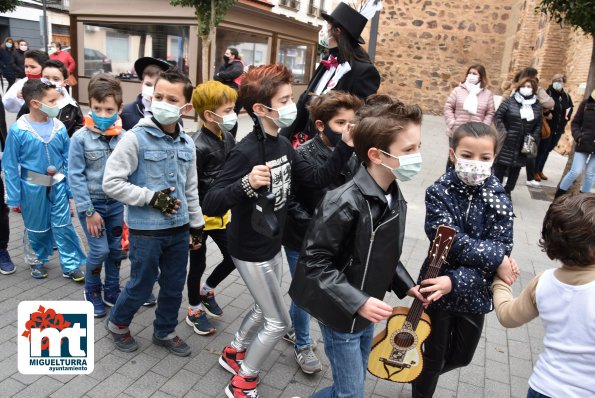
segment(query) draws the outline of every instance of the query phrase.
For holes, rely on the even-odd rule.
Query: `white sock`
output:
[[[203,308],[202,302],[201,304],[194,306],[189,306],[189,307],[191,310],[193,312],[197,310],[199,310],[203,312],[205,311],[204,306]]]
[[[205,282],[202,286],[200,290],[200,295],[205,295],[209,292],[213,291],[214,289],[211,287]]]

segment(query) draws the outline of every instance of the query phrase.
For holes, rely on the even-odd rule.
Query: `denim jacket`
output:
[[[132,129],[126,132],[107,161],[104,174],[103,185],[105,193],[111,197],[128,205],[127,224],[131,229],[144,230],[158,230],[179,227],[189,223],[191,227],[197,228],[205,225],[199,202],[196,163],[196,154],[193,140],[182,130],[175,139],[166,134],[149,118],[144,118]],[[158,210],[148,205],[155,193],[170,187],[176,188],[172,195],[180,200],[181,204],[175,215],[165,216]]]
[[[103,190],[102,184],[105,167],[109,156],[119,141],[121,136],[115,136],[108,142],[104,140],[102,136],[82,126],[71,138],[69,154],[69,166],[68,180],[73,194],[76,207],[78,212],[83,212],[93,207],[93,202],[110,199]]]

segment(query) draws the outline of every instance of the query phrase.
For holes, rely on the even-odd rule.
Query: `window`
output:
[[[123,78],[137,78],[133,65],[137,58],[149,56],[165,60],[187,75],[189,70],[188,62],[189,26],[184,25],[139,24],[93,23],[84,25],[84,72],[84,76],[90,76],[99,71],[108,72]]]
[[[222,57],[228,47],[236,48],[241,56],[245,69],[252,65],[257,66],[269,63],[269,40],[267,36],[221,28],[217,28],[216,41],[216,50],[215,54],[217,54],[215,65],[215,72],[223,62]]]
[[[299,84],[306,84],[310,79],[311,70],[310,63],[314,49],[312,44],[302,44],[282,39],[279,42],[279,49],[277,57],[277,62],[285,64],[293,72],[294,83]]]

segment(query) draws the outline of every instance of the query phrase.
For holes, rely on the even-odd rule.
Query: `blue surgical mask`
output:
[[[386,155],[399,160],[400,166],[396,168],[392,168],[386,165],[382,164],[385,167],[391,170],[396,179],[402,181],[409,181],[414,177],[421,171],[422,161],[421,153],[417,153],[409,155],[397,156],[392,155],[384,151],[379,150]]]
[[[223,116],[221,116],[211,111],[212,114],[222,119],[222,123],[217,123],[220,129],[224,132],[229,132],[236,125],[237,121],[237,114],[234,112],[230,114]]]
[[[291,126],[295,120],[297,115],[297,108],[296,104],[292,102],[292,103],[282,107],[276,109],[263,105],[268,109],[276,111],[278,113],[279,117],[275,119],[265,116],[271,119],[279,128],[283,128]]]
[[[50,118],[54,118],[58,116],[60,112],[60,107],[57,105],[53,106],[49,106],[39,101],[35,101],[40,104],[40,110],[44,113]]]
[[[7,42],[6,44],[5,42],[6,48],[12,48],[13,46],[13,44],[9,42]]]
[[[335,147],[342,138],[342,133],[338,133],[332,130],[328,124],[325,124],[323,132],[329,141],[331,147]]]
[[[180,117],[180,110],[187,104],[184,104],[181,108],[163,101],[157,101],[153,100],[151,104],[151,110],[156,120],[162,125],[170,125],[178,121]]]
[[[99,130],[104,131],[105,131],[114,124],[117,120],[118,114],[117,112],[112,115],[113,116],[108,117],[104,117],[96,115],[94,112],[91,112],[91,116],[95,125]]]

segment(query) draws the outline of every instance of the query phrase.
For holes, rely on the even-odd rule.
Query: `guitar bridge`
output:
[[[393,366],[391,367],[405,368],[409,368],[412,366],[401,362],[397,362],[397,361],[386,358],[379,358],[379,361],[383,362],[386,365]]]

